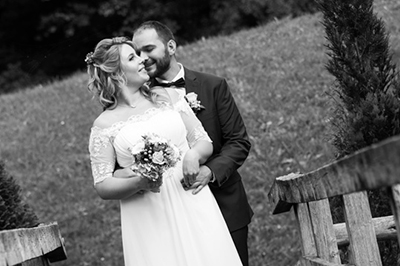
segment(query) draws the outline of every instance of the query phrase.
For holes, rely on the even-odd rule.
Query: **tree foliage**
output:
[[[8,92],[17,88],[44,81],[49,77],[58,77],[66,75],[84,67],[83,59],[87,52],[91,50],[100,39],[120,35],[131,36],[133,29],[146,20],[158,20],[168,25],[174,33],[179,44],[184,44],[201,38],[222,34],[228,34],[241,29],[256,26],[277,18],[290,15],[295,16],[308,12],[314,12],[316,9],[313,0],[241,0],[237,1],[223,0],[156,0],[152,1],[140,0],[81,0],[59,1],[21,0],[4,0],[0,5],[0,55],[3,61],[0,67],[0,93]]]
[[[324,24],[326,31],[330,59],[327,65],[327,70],[337,78],[334,89],[338,103],[333,120],[335,130],[333,139],[333,143],[337,149],[337,157],[342,157],[362,148],[400,133],[399,115],[400,101],[400,89],[398,75],[396,67],[392,62],[388,41],[388,35],[385,31],[384,23],[373,14],[372,1],[324,1],[321,5],[324,11]]]
[[[335,78],[332,96],[336,104],[333,111],[332,124],[332,141],[337,153],[337,158],[341,158],[363,148],[400,133],[400,79],[389,48],[389,36],[386,32],[383,21],[373,13],[373,0],[318,0],[319,7],[324,14],[323,23],[326,35],[329,60],[326,68]],[[388,195],[386,190],[368,191],[372,217],[391,215]],[[382,259],[384,265],[396,265],[398,249],[397,243],[384,242],[379,243]],[[331,203],[333,210],[333,218],[335,222],[343,221],[343,211],[340,198],[332,198]]]
[[[16,184],[14,179],[6,172],[4,168],[4,164],[0,162],[0,230],[6,230],[20,228],[24,228],[33,227],[38,225],[38,219],[36,216],[27,204],[22,203],[20,187]]]

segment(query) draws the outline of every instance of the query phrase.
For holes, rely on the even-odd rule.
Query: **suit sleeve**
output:
[[[237,169],[243,164],[249,153],[251,146],[244,123],[227,83],[225,79],[222,79],[218,87],[214,89],[215,104],[219,121],[221,126],[221,140],[222,146],[220,151],[216,151],[206,163],[215,176],[218,186],[222,186]]]

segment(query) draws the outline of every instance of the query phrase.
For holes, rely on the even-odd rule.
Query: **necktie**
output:
[[[159,82],[156,80],[154,80],[154,86],[169,87],[185,87],[185,80],[182,78],[179,79],[173,82],[163,83],[164,82]]]

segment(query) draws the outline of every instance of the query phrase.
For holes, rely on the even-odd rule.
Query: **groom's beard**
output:
[[[147,66],[152,66],[155,62],[155,70],[151,72],[149,72],[150,71],[146,69],[148,72],[148,74],[151,78],[159,77],[166,73],[170,67],[170,62],[171,60],[167,49],[165,49],[165,54],[161,59],[155,60],[151,58],[149,58],[145,64]]]

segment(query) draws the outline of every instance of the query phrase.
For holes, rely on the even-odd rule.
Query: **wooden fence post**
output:
[[[343,195],[343,199],[344,203],[346,224],[349,237],[351,254],[350,255],[350,263],[361,266],[381,266],[382,264],[379,252],[374,226],[372,222],[372,217],[368,199],[367,192],[359,192],[346,195]]]
[[[302,251],[303,256],[317,257],[317,253],[311,219],[310,214],[307,203],[299,203],[294,206],[294,211],[298,222],[301,239],[301,243]],[[303,266],[312,266],[308,261],[302,261]]]
[[[390,197],[390,203],[395,222],[396,228],[397,233],[398,243],[400,243],[400,185],[393,185],[392,187],[388,188]]]
[[[0,232],[0,266],[10,266],[14,265],[23,266],[48,266],[50,262],[54,262],[64,260],[67,258],[64,244],[59,229],[58,224],[55,222],[50,224],[42,224],[36,227],[30,228],[23,228],[1,231]]]
[[[313,231],[315,236],[318,255],[317,257],[325,260],[329,262],[340,264],[341,263],[337,244],[335,232],[333,226],[333,222],[330,209],[329,200],[327,199],[317,201],[309,202],[308,204],[310,209],[312,225],[313,225]]]
[[[396,239],[400,242],[400,135],[399,135],[364,148],[339,160],[335,161],[308,173],[293,173],[276,178],[268,194],[271,201],[275,203],[273,214],[288,212],[294,205],[296,215],[299,225],[302,240],[303,265],[312,266],[318,266],[339,265],[336,259],[335,247],[330,242],[334,235],[338,245],[350,245],[350,264],[358,266],[378,266],[382,265],[376,238],[383,240]],[[393,216],[386,217],[372,218],[366,191],[379,189],[387,187],[389,191]],[[328,206],[328,199],[337,196],[342,196],[344,201],[346,225],[338,224],[330,226],[331,218],[324,206]],[[322,235],[317,232],[324,231]],[[326,200],[324,204],[320,202]]]

